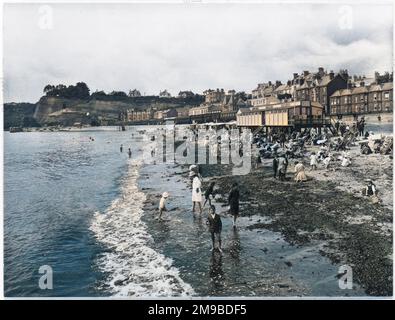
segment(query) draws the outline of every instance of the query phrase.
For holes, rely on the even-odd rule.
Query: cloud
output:
[[[293,72],[315,69],[320,66],[331,69],[347,68],[351,73],[372,74],[376,70],[383,72],[392,69],[392,7],[388,5],[352,5],[352,29],[340,28],[340,5],[282,4],[212,4],[208,5],[142,4],[53,4],[53,30],[43,30],[38,27],[40,5],[26,4],[7,4],[4,9],[4,101],[37,101],[45,85],[61,83],[68,84],[85,81],[93,91],[97,89],[107,91],[137,89],[148,94],[156,94],[166,88],[176,95],[180,89],[201,92],[207,88],[220,88],[250,91],[260,82],[277,79],[285,81],[291,77]]]

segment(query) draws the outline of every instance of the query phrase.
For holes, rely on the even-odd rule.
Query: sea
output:
[[[336,296],[346,294],[338,287],[338,267],[320,255],[316,246],[297,248],[289,244],[277,233],[265,230],[260,233],[249,231],[247,226],[260,221],[261,217],[240,217],[240,229],[233,233],[230,219],[224,219],[224,254],[220,255],[210,253],[211,240],[205,222],[191,214],[191,190],[186,180],[182,178],[185,168],[172,163],[157,163],[150,159],[155,142],[150,139],[157,128],[146,126],[134,126],[120,132],[117,127],[102,127],[77,131],[4,133],[4,292],[6,297],[111,297],[148,298],[152,297],[245,296],[249,297],[281,295]],[[170,192],[169,203],[170,212],[166,213],[164,223],[155,220],[156,210],[146,210],[148,192],[156,197],[150,208],[156,208],[163,191]],[[44,276],[43,267],[52,271],[52,288],[40,286]],[[357,286],[346,295],[364,296],[364,291]],[[393,132],[391,124],[384,132]],[[130,159],[127,152],[130,147],[132,154]]]

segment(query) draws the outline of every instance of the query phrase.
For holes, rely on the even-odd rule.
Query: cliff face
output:
[[[49,97],[45,96],[40,99],[36,106],[34,113],[34,119],[42,125],[59,125],[70,126],[77,122],[85,124],[114,124],[118,121],[120,113],[125,113],[127,110],[134,109],[142,110],[150,108],[154,108],[158,110],[183,107],[193,107],[203,102],[199,100],[177,99],[173,98],[169,99],[156,97],[147,97],[116,99],[111,100],[108,96],[105,100],[90,99],[88,100],[71,99],[56,97]]]

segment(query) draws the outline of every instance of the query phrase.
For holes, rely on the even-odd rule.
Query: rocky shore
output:
[[[340,167],[340,160],[328,170],[321,167],[314,171],[307,170],[308,181],[300,183],[293,182],[293,160],[290,161],[286,182],[274,179],[270,161],[245,176],[232,176],[229,166],[214,165],[206,165],[202,167],[205,188],[212,179],[216,181],[218,195],[217,199],[226,206],[225,200],[232,183],[238,181],[241,195],[241,216],[250,216],[257,215],[267,218],[267,222],[255,223],[247,228],[257,231],[268,230],[281,232],[285,240],[292,245],[307,246],[313,243],[319,248],[321,254],[330,258],[333,263],[352,266],[354,281],[360,284],[368,295],[377,296],[388,296],[392,295],[392,194],[392,158],[379,154],[359,155],[359,147],[355,146],[350,151],[352,162],[351,167]],[[379,191],[380,203],[374,203],[368,198],[362,197],[361,193],[366,177],[374,180]],[[308,160],[304,164],[308,168]]]

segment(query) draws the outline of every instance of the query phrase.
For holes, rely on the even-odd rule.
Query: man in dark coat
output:
[[[209,209],[209,212],[207,221],[208,227],[209,225],[209,230],[211,234],[212,243],[212,247],[211,251],[215,250],[215,239],[217,236],[219,247],[218,245],[218,249],[221,253],[222,252],[221,243],[221,238],[222,224],[221,217],[217,214],[216,213],[215,206],[211,205]]]
[[[273,165],[274,177],[276,180],[278,168],[278,158],[276,154],[273,159]]]
[[[236,221],[239,214],[239,199],[240,195],[239,193],[238,184],[235,182],[232,186],[232,188],[229,194],[228,198],[228,202],[230,207],[229,212],[232,216],[233,214],[233,228],[236,228]]]

